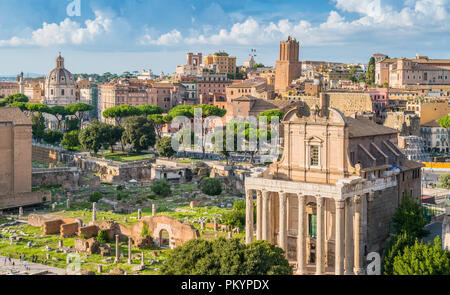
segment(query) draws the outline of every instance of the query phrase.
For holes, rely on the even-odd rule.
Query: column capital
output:
[[[344,209],[345,205],[345,200],[335,200],[336,209]]]
[[[263,198],[267,198],[269,194],[269,191],[265,190],[263,190],[261,191],[262,195]]]
[[[316,196],[316,202],[318,206],[323,206],[324,202],[324,200],[325,198],[321,196]]]
[[[262,196],[262,194],[261,190],[256,190],[257,196]]]
[[[355,195],[353,199],[355,200],[353,201],[357,204],[360,204],[361,202],[361,196],[359,195]]]

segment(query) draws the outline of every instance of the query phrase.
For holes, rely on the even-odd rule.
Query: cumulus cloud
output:
[[[141,46],[142,45],[156,45],[165,46],[174,45],[180,43],[182,40],[182,34],[177,30],[175,29],[170,32],[162,35],[158,38],[157,39],[153,39],[151,35],[148,33],[144,35],[140,41]]]
[[[79,23],[67,18],[58,24],[56,23],[43,23],[42,27],[32,32],[31,36],[27,38],[13,37],[8,40],[0,40],[0,47],[33,46],[40,46],[44,47],[54,45],[63,45],[68,44],[79,45],[88,43],[95,40],[95,38],[110,31],[112,22],[112,19],[99,11],[95,11],[95,19],[91,20],[86,20],[83,26]]]
[[[228,29],[221,29],[215,32],[205,32],[183,36],[177,31],[175,44],[182,43],[190,44],[229,45],[235,44],[242,45],[256,45],[272,43],[290,35],[295,37],[308,45],[317,45],[343,43],[351,41],[357,36],[366,36],[370,34],[409,34],[429,32],[450,32],[450,26],[447,20],[450,16],[448,9],[450,0],[413,0],[405,1],[403,7],[396,9],[391,5],[380,0],[334,0],[336,9],[330,12],[326,21],[314,25],[305,20],[294,21],[287,19],[267,23],[259,22],[251,17],[234,24]],[[157,42],[166,35],[173,35],[173,31],[154,39],[146,44],[159,45],[168,45],[163,42]],[[344,17],[344,13],[352,15]]]

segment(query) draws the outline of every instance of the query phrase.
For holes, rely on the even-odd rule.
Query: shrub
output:
[[[65,146],[70,150],[71,150],[77,146],[79,145],[79,141],[78,136],[79,138],[79,134],[78,130],[73,130],[65,134],[64,135],[61,144]]]
[[[156,142],[156,147],[160,156],[165,157],[171,157],[177,152],[172,148],[172,144],[171,142],[172,138],[170,137],[163,137]]]
[[[147,237],[151,236],[151,232],[149,230],[148,226],[144,221],[143,223],[143,228],[141,234],[142,237]]]
[[[150,200],[157,200],[157,197],[154,195],[149,195],[146,197]]]
[[[207,195],[212,196],[220,195],[222,192],[222,186],[220,180],[216,178],[205,178],[201,180],[200,187],[202,188],[202,192]]]
[[[108,234],[106,230],[100,230],[100,231],[97,236],[97,241],[101,244],[107,243],[109,242],[109,238]]]
[[[44,141],[50,144],[55,144],[61,142],[63,135],[61,132],[53,130],[46,131],[43,137]]]
[[[142,200],[140,199],[135,202],[140,205],[141,203],[142,205]]]
[[[118,185],[116,188],[117,191],[122,191],[123,190],[123,186],[122,185]]]
[[[91,193],[90,199],[89,197],[90,202],[98,202],[103,196],[103,194],[101,192],[98,191],[94,192],[92,195]]]
[[[171,187],[167,180],[163,178],[163,179],[158,180],[153,182],[152,186],[151,187],[152,192],[160,196],[165,197],[169,196],[171,192]]]
[[[289,264],[282,249],[267,241],[256,241],[246,246],[240,239],[226,239],[221,237],[212,241],[208,241],[200,239],[191,240],[169,252],[167,262],[161,268],[162,274],[167,275],[288,275],[292,274],[292,268]]]

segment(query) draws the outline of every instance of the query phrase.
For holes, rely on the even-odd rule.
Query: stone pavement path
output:
[[[11,259],[11,261],[14,261],[14,267],[9,261],[7,257],[5,265],[5,257],[0,256],[0,275],[28,275],[43,274],[64,275],[67,270],[58,268],[30,262],[26,261],[26,267],[29,269],[27,270],[24,265],[24,262],[17,259]]]

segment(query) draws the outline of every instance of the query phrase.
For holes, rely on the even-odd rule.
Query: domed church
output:
[[[45,80],[45,98],[44,103],[50,106],[54,106],[56,105],[63,106],[67,106],[71,104],[76,103],[75,86],[75,81],[71,73],[65,68],[64,63],[64,59],[60,53],[56,60],[56,68],[51,71],[47,76]]]

